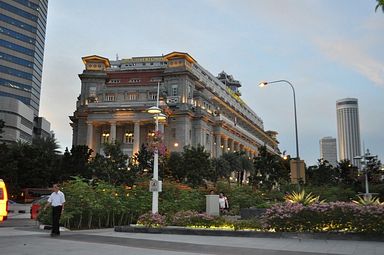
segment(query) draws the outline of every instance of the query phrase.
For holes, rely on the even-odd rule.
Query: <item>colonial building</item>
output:
[[[137,57],[112,61],[97,55],[82,57],[86,69],[79,75],[81,82],[81,93],[78,98],[76,110],[71,118],[73,131],[73,145],[87,145],[96,152],[101,153],[103,143],[116,141],[120,143],[124,153],[131,155],[137,152],[142,144],[147,144],[155,129],[155,122],[152,115],[146,112],[149,107],[157,105],[157,90],[159,85],[159,106],[167,116],[166,122],[160,124],[160,128],[164,133],[164,143],[169,151],[182,151],[185,145],[195,146],[202,145],[214,157],[218,157],[225,152],[245,151],[250,157],[257,155],[260,145],[266,145],[270,152],[278,153],[276,133],[264,131],[263,122],[245,103],[240,97],[239,88],[241,84],[223,71],[216,77],[199,65],[193,57],[186,53],[173,52],[164,56],[146,57]]]

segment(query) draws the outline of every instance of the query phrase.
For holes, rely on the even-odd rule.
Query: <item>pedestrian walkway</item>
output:
[[[202,236],[157,234],[125,233],[114,232],[113,229],[108,230],[79,231],[78,233],[87,234],[88,236],[109,237],[120,238],[137,242],[141,241],[145,244],[145,241],[168,242],[171,247],[171,245],[184,247],[184,251],[195,252],[197,247],[202,247],[211,251],[209,254],[251,254],[250,252],[259,252],[262,254],[348,254],[361,254],[368,255],[375,254],[380,255],[384,254],[384,242],[357,241],[339,240],[323,240],[301,239],[254,238],[238,237]],[[187,247],[193,247],[190,249]]]
[[[74,231],[62,232],[60,237],[50,238],[48,230],[40,230],[35,227],[13,228],[5,227],[0,229],[0,248],[3,254],[34,254],[73,255],[77,254],[92,255],[132,254],[137,255],[188,255],[199,254],[204,255],[208,254],[229,255],[241,254],[270,255],[322,255],[327,254],[334,255],[338,254],[365,255],[384,255],[384,242],[360,241],[334,240],[291,239],[281,238],[262,238],[184,235],[134,233],[116,232],[112,229]]]

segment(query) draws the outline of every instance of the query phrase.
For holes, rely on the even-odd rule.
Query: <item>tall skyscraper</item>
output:
[[[361,156],[360,135],[359,119],[358,106],[358,100],[354,98],[347,98],[336,101],[337,119],[338,141],[339,155],[339,161],[347,159],[351,161],[354,165],[359,166],[359,161],[352,159],[356,156]]]
[[[320,158],[321,158],[328,161],[332,166],[336,167],[337,165],[337,153],[336,138],[329,137],[325,137],[321,139],[320,140]]]
[[[4,0],[0,0],[0,119],[5,120],[5,134],[2,134],[2,140],[9,141],[21,140],[28,141],[32,140],[33,131],[41,131],[41,124],[47,122],[39,117],[39,109],[41,85],[47,14],[48,0],[16,0],[10,1]]]

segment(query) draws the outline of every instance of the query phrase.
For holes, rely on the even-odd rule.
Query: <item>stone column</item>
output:
[[[86,144],[90,149],[94,149],[93,146],[93,123],[89,121],[87,121],[87,137]]]
[[[234,144],[234,151],[239,152],[240,152],[239,145],[238,141],[237,143],[236,141]]]
[[[228,152],[228,148],[227,150],[228,146],[228,138],[226,137],[224,137],[224,143],[223,152],[226,153]]]
[[[110,125],[110,130],[109,143],[115,143],[116,139],[116,122],[111,122]]]
[[[133,150],[133,155],[135,155],[135,153],[138,153],[140,149],[140,122],[136,121],[135,123],[134,121],[134,133]]]
[[[230,146],[230,151],[233,152],[235,151],[235,142],[232,138]]]
[[[219,158],[222,154],[222,150],[221,137],[220,135],[216,135],[216,157]]]

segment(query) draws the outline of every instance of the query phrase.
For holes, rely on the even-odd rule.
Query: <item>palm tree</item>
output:
[[[384,13],[384,0],[377,0],[377,4],[375,8],[375,13],[381,6],[381,8]]]

